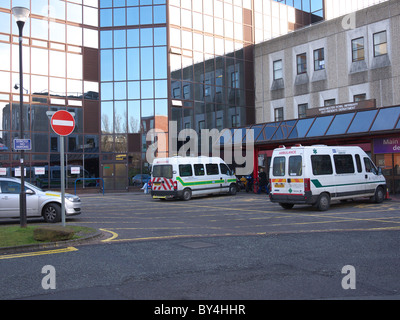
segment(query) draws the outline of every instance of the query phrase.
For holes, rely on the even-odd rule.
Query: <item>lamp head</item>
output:
[[[27,19],[28,18],[30,13],[29,9],[28,9],[24,7],[13,7],[12,10],[13,15],[17,23],[19,22],[23,22],[24,23]]]

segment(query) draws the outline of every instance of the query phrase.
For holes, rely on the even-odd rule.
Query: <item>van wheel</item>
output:
[[[280,206],[285,209],[292,209],[294,205],[295,204],[287,203],[279,203]]]
[[[47,223],[56,223],[61,221],[61,208],[59,204],[55,203],[50,203],[45,206],[43,210],[43,217]]]
[[[330,205],[330,196],[326,193],[322,193],[319,198],[317,202],[316,207],[321,211],[325,211],[329,209]]]
[[[190,200],[192,196],[192,193],[190,189],[187,188],[183,190],[182,199],[186,201]]]
[[[376,190],[374,197],[373,196],[373,201],[376,203],[382,203],[384,200],[385,196],[384,191],[382,187],[378,187]]]
[[[232,195],[236,195],[237,191],[237,188],[235,184],[231,184],[229,188],[229,194]]]

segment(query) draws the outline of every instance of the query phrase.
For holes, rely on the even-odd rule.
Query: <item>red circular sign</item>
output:
[[[60,110],[53,114],[51,118],[51,126],[54,132],[59,135],[62,136],[67,136],[71,134],[74,130],[75,126],[75,121],[73,117],[69,112],[62,110]]]

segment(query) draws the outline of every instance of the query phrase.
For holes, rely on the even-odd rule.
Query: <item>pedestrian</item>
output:
[[[259,185],[258,194],[261,193],[261,192],[264,187],[265,192],[268,193],[268,191],[267,187],[268,181],[267,176],[263,169],[261,167],[259,175]]]

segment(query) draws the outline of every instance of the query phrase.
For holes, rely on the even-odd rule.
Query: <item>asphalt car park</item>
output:
[[[177,238],[203,238],[217,236],[233,236],[264,235],[287,233],[333,232],[387,230],[400,230],[399,201],[385,201],[380,204],[371,203],[366,199],[344,202],[333,202],[329,211],[321,212],[311,206],[299,205],[289,210],[285,210],[277,204],[271,203],[266,194],[252,194],[241,192],[234,196],[225,195],[194,198],[189,201],[152,199],[150,194],[136,193],[96,195],[82,195],[82,215],[78,217],[69,219],[70,223],[75,223],[101,229],[107,236],[106,242],[136,241],[170,239]]]

